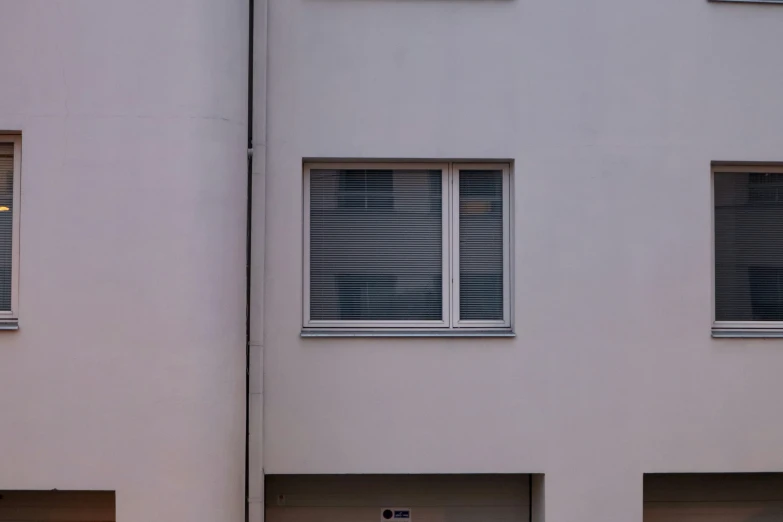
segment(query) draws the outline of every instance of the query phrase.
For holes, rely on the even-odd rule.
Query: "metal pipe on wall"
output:
[[[264,479],[262,454],[264,318],[265,200],[266,157],[268,34],[269,0],[249,0],[249,44],[248,85],[249,91],[248,108],[248,222],[247,295],[247,386],[246,485],[246,522],[264,522]]]

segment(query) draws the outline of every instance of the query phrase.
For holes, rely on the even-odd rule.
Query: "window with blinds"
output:
[[[311,164],[305,166],[305,328],[510,328],[509,225],[509,166],[504,164],[467,165],[455,164]]]
[[[763,167],[722,166],[713,168],[714,196],[715,267],[715,320],[718,325],[753,323],[766,327],[779,323],[783,326],[783,168],[775,166]]]
[[[18,136],[0,136],[0,323],[4,322],[11,318],[15,318],[16,310],[16,262],[18,255],[17,251],[18,193],[18,177],[20,140]]]
[[[501,170],[460,170],[459,175],[459,316],[460,320],[503,320],[503,175]]]

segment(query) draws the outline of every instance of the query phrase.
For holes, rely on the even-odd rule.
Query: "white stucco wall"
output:
[[[247,2],[240,0],[0,0],[0,131],[21,131],[23,143],[21,230],[20,331],[0,333],[0,413],[2,417],[0,489],[115,489],[118,521],[239,521],[243,518],[245,351],[244,345],[247,94]]]
[[[783,7],[709,3],[705,0],[479,1],[272,0],[270,8],[268,148],[266,194],[253,203],[266,205],[264,407],[264,469],[269,473],[378,473],[545,472],[547,522],[641,522],[643,472],[783,471],[783,418],[778,414],[783,366],[783,341],[712,340],[709,333],[713,314],[710,160],[783,160],[783,66]],[[515,339],[300,339],[302,280],[302,159],[341,158],[514,159]]]

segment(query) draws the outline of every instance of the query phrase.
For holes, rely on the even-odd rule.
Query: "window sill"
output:
[[[305,338],[328,337],[337,337],[342,338],[357,337],[449,337],[468,338],[472,337],[481,338],[497,337],[502,338],[513,338],[516,334],[510,329],[493,329],[489,330],[473,329],[431,329],[427,330],[403,329],[340,329],[336,328],[324,329],[310,329],[301,330],[301,337]]]
[[[738,327],[712,326],[712,338],[758,338],[762,339],[783,338],[783,327]]]
[[[18,319],[0,319],[0,331],[15,331],[19,329]]]
[[[783,4],[783,0],[708,0],[709,2],[718,3],[734,3],[755,4]]]

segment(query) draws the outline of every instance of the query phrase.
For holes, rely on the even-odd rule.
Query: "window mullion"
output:
[[[511,297],[513,289],[512,268],[512,247],[513,243],[511,235],[511,224],[513,210],[511,188],[511,179],[509,167],[504,167],[503,171],[502,190],[501,199],[503,203],[502,217],[503,227],[503,319],[506,324],[511,325],[512,301]]]
[[[451,200],[452,196],[451,169],[450,165],[444,165],[442,172],[442,194],[441,198],[442,228],[443,239],[442,243],[443,271],[442,313],[446,327],[452,328],[452,293],[453,293],[451,281],[452,274],[451,269],[452,258],[451,251],[451,233],[452,229],[451,218]]]
[[[450,192],[450,234],[451,240],[450,249],[451,261],[450,265],[451,269],[450,281],[451,315],[451,328],[457,328],[460,314],[459,306],[460,302],[459,299],[460,295],[459,288],[460,283],[459,234],[459,196],[458,192],[459,180],[459,169],[452,163],[449,168],[450,172],[449,178]]]

